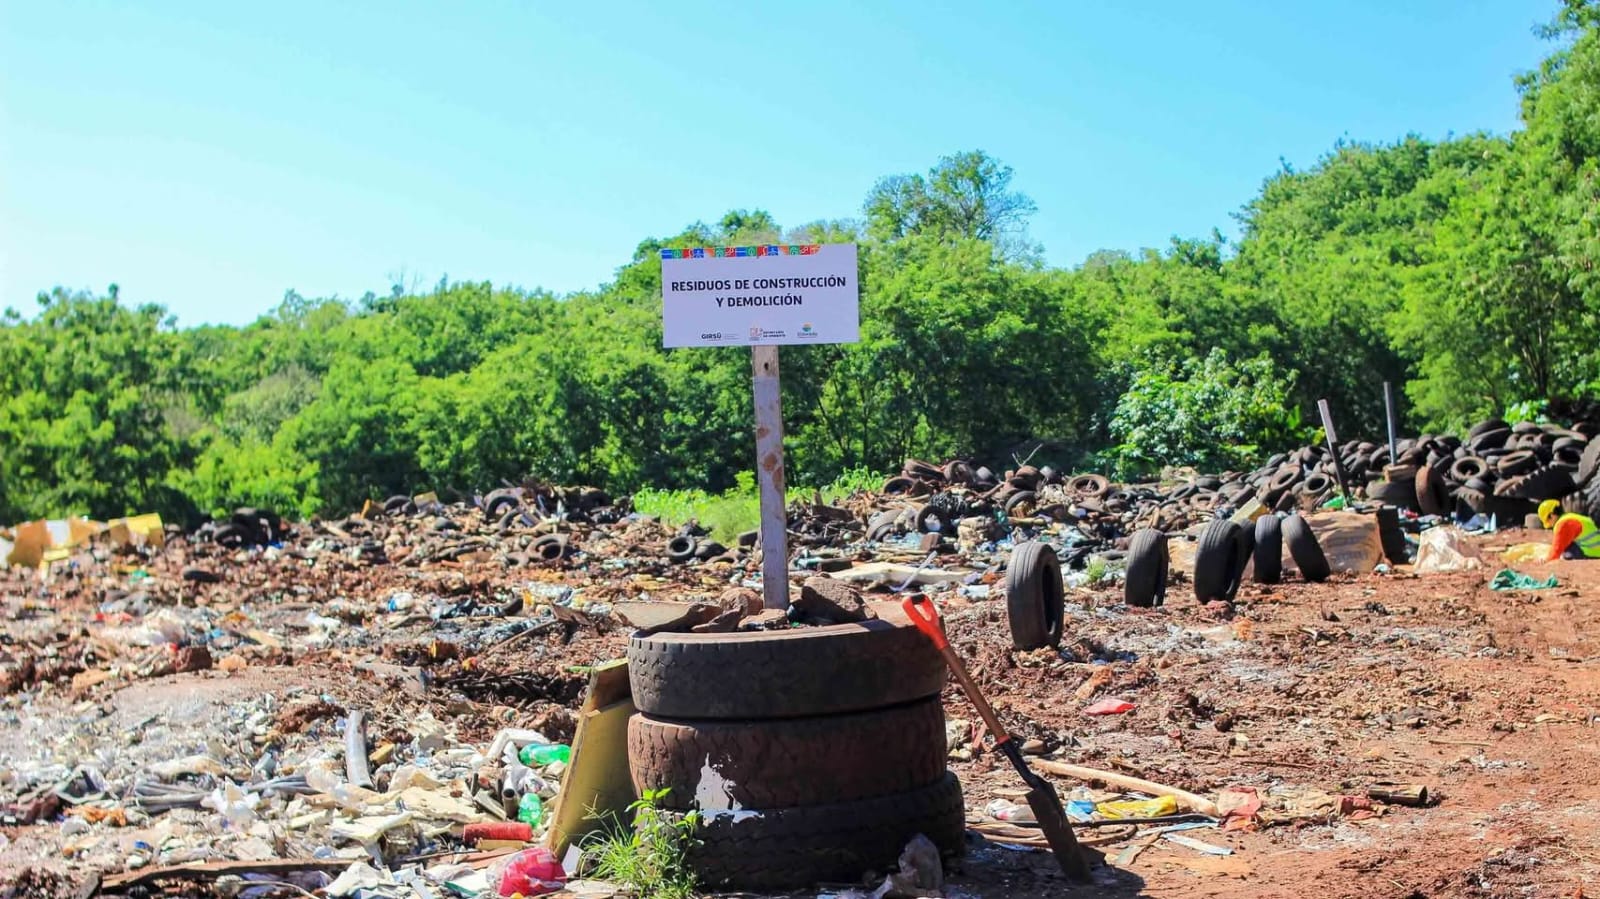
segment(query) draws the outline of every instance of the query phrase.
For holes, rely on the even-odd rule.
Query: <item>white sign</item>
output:
[[[849,343],[859,341],[857,247],[853,244],[771,245],[748,247],[667,249],[661,251],[664,312],[664,347]]]

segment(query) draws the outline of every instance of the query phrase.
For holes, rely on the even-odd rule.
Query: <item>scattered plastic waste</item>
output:
[[[1108,819],[1158,817],[1176,814],[1178,810],[1176,800],[1169,795],[1150,799],[1124,800],[1103,802],[1096,805],[1095,810]]]
[[[490,869],[489,879],[498,895],[505,898],[520,895],[526,897],[537,896],[561,890],[565,885],[567,876],[560,863],[549,849],[541,846],[515,852]]]
[[[1555,588],[1559,585],[1558,579],[1553,575],[1542,580],[1510,568],[1505,568],[1496,573],[1490,583],[1490,589],[1501,592],[1525,590],[1535,590]]]
[[[517,820],[532,827],[537,827],[540,823],[544,814],[543,804],[537,792],[528,792],[523,794],[518,803]]]
[[[544,766],[556,762],[570,762],[571,751],[569,746],[562,744],[530,744],[523,747],[519,752],[518,757],[523,764],[532,767]]]
[[[1106,698],[1092,704],[1084,709],[1084,715],[1100,716],[1122,714],[1133,710],[1136,706],[1129,701],[1113,698]]]
[[[1473,550],[1467,547],[1463,540],[1463,532],[1457,528],[1448,526],[1430,529],[1421,536],[1414,569],[1418,574],[1458,571],[1480,567],[1482,563]]]

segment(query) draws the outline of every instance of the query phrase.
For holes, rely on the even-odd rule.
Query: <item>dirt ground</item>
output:
[[[1246,830],[1194,830],[1184,835],[1233,851],[1220,857],[1159,839],[1124,864],[1098,867],[1093,885],[1070,885],[1046,853],[970,838],[968,855],[948,873],[952,897],[1140,896],[1231,897],[1571,897],[1600,894],[1600,568],[1579,562],[1519,564],[1520,571],[1561,581],[1554,589],[1506,593],[1489,590],[1493,551],[1532,536],[1513,531],[1485,538],[1483,570],[1418,577],[1403,573],[1337,577],[1328,583],[1245,587],[1232,610],[1198,606],[1180,583],[1160,610],[1128,609],[1112,590],[1072,590],[1061,650],[1012,651],[1002,599],[937,595],[954,642],[1004,718],[1042,757],[1139,776],[1205,795],[1227,788],[1253,788],[1263,801],[1262,819]],[[621,630],[577,622],[494,651],[496,677],[426,661],[434,638],[472,631],[469,619],[410,623],[382,634],[384,666],[341,636],[290,654],[257,652],[238,670],[203,670],[10,695],[0,707],[0,759],[37,756],[42,745],[85,740],[106,758],[161,757],[231,741],[263,743],[262,734],[296,733],[315,740],[335,734],[332,708],[370,708],[372,741],[404,737],[426,713],[467,739],[486,740],[501,726],[532,723],[560,736],[584,684],[583,666],[621,654]],[[100,835],[93,850],[66,857],[64,829],[54,822],[0,829],[0,879],[24,895],[67,895],[86,867],[115,870],[142,846],[206,827],[203,813],[182,810]],[[1017,787],[1016,776],[971,727],[954,724],[960,738],[950,764],[963,783],[970,822]],[[1336,808],[1380,784],[1424,784],[1437,799],[1430,807]],[[13,595],[5,642],[38,641],[37,628],[74,629],[21,610],[27,601]],[[1109,860],[1148,839],[1111,828],[1078,832]],[[398,584],[395,577],[367,584],[351,574],[338,587],[353,602],[375,602]],[[1090,718],[1082,709],[1108,696],[1135,704],[1127,714]],[[973,708],[952,685],[945,696],[950,721],[977,722]],[[309,852],[308,846],[231,845],[234,857]],[[269,627],[273,610],[252,608],[257,627]],[[1064,798],[1081,783],[1051,776]]]
[[[1096,666],[1061,662],[1038,665],[1004,648],[1000,609],[948,610],[961,654],[972,661],[1003,717],[1029,735],[1061,735],[1063,761],[1127,773],[1205,794],[1229,786],[1252,786],[1264,795],[1307,788],[1358,796],[1382,782],[1425,784],[1438,798],[1431,808],[1386,807],[1378,817],[1303,821],[1245,832],[1198,831],[1194,837],[1234,849],[1231,857],[1209,858],[1183,847],[1158,842],[1120,870],[1102,869],[1093,888],[1069,886],[1046,860],[989,848],[973,854],[955,881],[974,896],[1437,897],[1577,896],[1600,891],[1600,565],[1565,562],[1519,565],[1520,571],[1561,580],[1556,589],[1511,593],[1492,592],[1486,584],[1494,569],[1426,576],[1346,576],[1327,583],[1246,587],[1231,621],[1213,620],[1182,594],[1155,612],[1121,612],[1127,625],[1080,648],[1080,653],[1122,659],[1106,692],[1137,704],[1134,712],[1108,719],[1085,718],[1074,692]],[[971,810],[989,802],[989,792],[1015,783],[998,757],[988,754],[957,764]],[[1103,633],[1094,611],[1080,611],[1067,623],[1066,634]],[[947,691],[950,715],[977,719],[963,697]],[[1518,540],[1516,531],[1490,538],[1490,548]],[[1127,841],[1103,847],[1114,858]]]

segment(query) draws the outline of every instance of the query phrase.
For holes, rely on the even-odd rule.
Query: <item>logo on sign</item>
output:
[[[816,337],[816,332],[811,322],[802,323],[799,333],[799,337]]]
[[[749,335],[752,340],[759,340],[762,336],[762,328],[758,325],[752,325],[749,330]]]
[[[700,334],[700,339],[705,340],[720,340],[724,339],[724,335],[720,332],[710,332]]]

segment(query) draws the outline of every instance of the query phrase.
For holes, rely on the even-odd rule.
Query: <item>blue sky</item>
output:
[[[1551,50],[1530,31],[1554,12],[1554,0],[1348,0],[1342,4],[1213,2],[1073,3],[814,2],[793,4],[599,3],[109,3],[0,1],[0,304],[31,313],[39,289],[121,286],[123,301],[164,303],[185,323],[244,323],[275,306],[286,291],[351,298],[401,282],[429,287],[442,276],[572,292],[605,282],[641,240],[738,207],[766,207],[783,225],[854,215],[880,175],[925,171],[944,153],[980,148],[1016,169],[1015,184],[1039,205],[1030,231],[1052,265],[1074,265],[1098,248],[1136,249],[1222,228],[1284,159],[1304,168],[1341,138],[1378,141],[1517,127],[1513,78]]]

